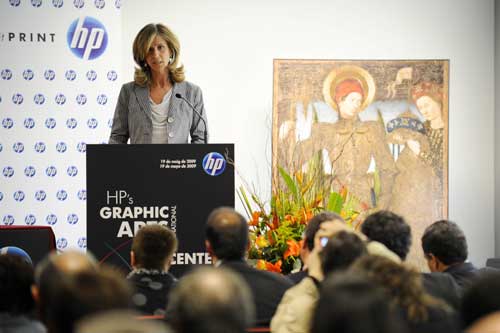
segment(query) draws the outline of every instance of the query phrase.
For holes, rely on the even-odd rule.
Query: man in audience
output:
[[[146,225],[138,231],[133,240],[131,254],[131,265],[133,269],[130,273],[127,278],[135,288],[134,294],[132,299],[134,304],[137,309],[145,314],[154,315],[163,315],[168,301],[168,296],[171,289],[177,280],[173,275],[168,272],[174,253],[177,249],[177,240],[174,232],[166,227],[159,225]]]
[[[172,292],[168,312],[167,319],[176,333],[235,332],[243,333],[253,325],[255,312],[250,290],[245,282],[238,274],[223,268],[218,269],[212,268],[202,268],[182,278]]]
[[[257,325],[268,325],[285,291],[293,285],[290,280],[278,274],[265,271],[258,270],[248,265],[245,261],[244,257],[249,244],[248,239],[248,227],[245,218],[231,208],[223,207],[215,210],[209,215],[205,231],[206,239],[205,243],[207,250],[211,255],[215,266],[230,269],[240,275],[248,284],[252,293],[256,309]]]
[[[46,331],[41,323],[34,319],[35,304],[31,292],[31,287],[34,282],[34,274],[32,266],[25,261],[22,257],[16,255],[2,254],[0,257],[0,332],[5,333],[22,333],[26,332],[35,333],[42,333]]]
[[[468,248],[466,239],[464,234],[457,224],[450,221],[442,220],[434,223],[427,227],[422,237],[422,248],[428,263],[429,269],[433,272],[442,272],[450,274],[461,288],[471,283],[471,280],[478,276],[479,271],[472,263],[466,262],[468,255]]]

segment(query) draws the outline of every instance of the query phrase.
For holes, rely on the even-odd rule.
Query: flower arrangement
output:
[[[320,158],[310,160],[305,171],[288,172],[282,168],[278,168],[280,177],[276,183],[272,192],[270,204],[267,204],[246,186],[241,186],[237,193],[244,207],[249,219],[250,245],[248,257],[250,263],[259,269],[287,274],[291,272],[300,270],[302,264],[299,256],[302,245],[302,235],[309,220],[316,214],[324,210],[335,212],[342,216],[351,227],[356,228],[359,224],[357,218],[361,212],[368,210],[367,206],[362,203],[343,186],[338,192],[334,191],[332,184],[334,177],[324,174]]]

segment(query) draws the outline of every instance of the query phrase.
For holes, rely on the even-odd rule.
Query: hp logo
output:
[[[81,200],[83,201],[86,200],[87,194],[86,190],[82,189],[83,190],[79,190],[77,195],[80,201]]]
[[[72,51],[74,55],[85,60],[92,60],[103,54],[107,46],[108,40],[108,36],[104,25],[95,18],[87,16],[87,17],[78,19],[72,22],[67,33],[67,42],[71,51]]]
[[[4,118],[2,121],[2,125],[5,129],[9,129],[13,127],[14,123],[12,119],[10,118]]]
[[[69,118],[66,122],[66,124],[69,129],[73,129],[77,127],[77,120],[74,118]]]
[[[56,127],[56,120],[53,118],[47,118],[45,122],[45,126],[49,129],[52,129]]]
[[[94,3],[96,7],[96,8],[100,9],[103,9],[105,6],[105,1],[103,0],[95,0]]]
[[[57,249],[61,250],[66,248],[68,244],[68,243],[67,239],[63,238],[59,238],[56,243]]]
[[[34,177],[36,173],[36,169],[32,166],[28,166],[24,169],[24,173],[26,177],[30,177],[30,178]]]
[[[3,220],[3,224],[6,225],[13,225],[15,220],[13,216],[11,215],[4,215]]]
[[[75,214],[69,214],[67,217],[67,222],[71,225],[75,225],[78,221],[79,219],[77,215]]]
[[[48,214],[45,220],[48,225],[52,225],[51,226],[56,224],[58,219],[57,220],[57,216],[53,214],[49,214],[49,216]]]
[[[22,153],[24,151],[24,147],[23,143],[19,142],[17,142],[13,144],[13,148],[12,146],[14,152],[18,153]]]
[[[34,225],[36,222],[36,217],[32,214],[30,214],[25,217],[25,224],[28,225]]]
[[[78,239],[78,246],[82,249],[87,247],[87,242],[86,237],[82,237]]]
[[[63,142],[58,142],[56,145],[56,149],[59,153],[63,153],[66,152],[67,148],[67,145]]]
[[[58,94],[57,94],[55,98],[55,102],[59,105],[64,105],[66,101],[66,98],[64,94],[60,93]]]
[[[103,105],[105,105],[107,102],[107,96],[103,94],[99,94],[101,95],[98,95],[97,100],[98,104]]]
[[[24,126],[26,129],[30,129],[34,128],[35,124],[35,122],[33,118],[26,118],[24,121]]]
[[[34,100],[35,104],[40,105],[44,104],[45,100],[45,99],[44,95],[39,93],[34,96]]]
[[[32,80],[34,77],[34,73],[31,69],[27,69],[23,71],[23,78],[28,81]],[[40,2],[41,4],[41,1]]]
[[[31,0],[31,3],[33,7],[37,8],[41,6],[42,4],[42,0]]]
[[[87,79],[90,81],[95,81],[97,78],[97,72],[96,72],[93,70],[89,70],[86,74]]]
[[[13,95],[12,98],[13,103],[18,105],[22,104],[24,99],[22,95],[19,93],[17,93]]]
[[[77,94],[76,100],[79,105],[83,105],[86,104],[87,100],[87,97],[83,94],[79,94],[78,96]]]
[[[112,70],[108,72],[107,75],[108,80],[112,81],[116,81],[117,79],[117,72],[113,70]]]
[[[25,196],[24,192],[20,190],[17,190],[19,191],[14,192],[13,197],[15,201],[22,202],[24,200]]]
[[[118,9],[120,9],[122,5],[122,1],[120,0],[115,0],[115,7]]]
[[[74,0],[73,3],[75,7],[75,8],[79,9],[83,8],[85,3],[84,0]]]
[[[0,192],[0,201],[2,201],[4,196],[2,192]]]
[[[11,80],[13,75],[11,70],[9,69],[3,69],[0,73],[1,78],[4,80]]]
[[[19,6],[21,1],[19,0],[9,0],[10,5],[14,7],[18,7]]]
[[[216,152],[211,152],[206,155],[205,156],[202,163],[204,171],[209,175],[213,176],[217,176],[223,173],[225,169],[226,165],[226,161],[224,157],[220,154]]]
[[[78,174],[78,170],[76,166],[69,166],[67,169],[67,173],[70,177],[74,177]]]
[[[35,142],[34,149],[37,153],[41,153],[45,152],[46,148],[46,145],[42,142],[37,142],[36,144]]]
[[[3,146],[0,142],[0,152],[2,152],[3,148]]]
[[[8,166],[3,168],[3,173],[4,177],[9,178],[13,176],[14,174],[14,169],[12,167]]]
[[[55,177],[57,173],[57,170],[55,166],[50,166],[46,168],[46,175],[49,177]]]
[[[54,70],[48,69],[44,72],[44,75],[45,79],[49,81],[53,81],[55,79],[55,75],[56,75]]]
[[[88,118],[87,124],[90,129],[95,129],[98,125],[98,121],[94,118],[90,118],[89,120]]]
[[[86,143],[82,142],[80,142],[77,144],[77,148],[78,152],[83,153],[87,152],[86,151]]]
[[[109,119],[107,125],[108,123],[108,127],[111,128],[112,128],[113,123],[113,119]]]
[[[69,81],[74,81],[76,79],[77,75],[75,71],[70,69],[65,72],[65,78]]]
[[[67,199],[68,195],[66,191],[62,189],[60,190],[56,193],[56,196],[59,201],[63,201]]]
[[[52,0],[52,3],[55,8],[61,8],[63,5],[63,0]]]
[[[35,199],[40,202],[45,200],[47,196],[45,191],[43,190],[38,190],[35,194]]]

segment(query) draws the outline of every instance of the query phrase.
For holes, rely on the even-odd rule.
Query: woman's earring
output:
[[[172,64],[174,61],[174,57],[170,57],[169,60],[169,64]]]

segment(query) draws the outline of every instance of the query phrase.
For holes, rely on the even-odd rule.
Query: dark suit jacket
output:
[[[471,282],[474,279],[480,274],[479,270],[471,263],[465,262],[463,263],[455,264],[449,267],[443,272],[450,274],[455,280],[458,285],[462,288],[467,287]]]
[[[269,326],[271,320],[278,306],[285,291],[294,284],[284,276],[274,273],[255,269],[243,261],[223,261],[220,267],[228,268],[241,276],[247,283],[251,290],[256,308],[256,326]]]
[[[458,311],[460,306],[461,290],[460,286],[456,283],[454,278],[448,274],[444,273],[436,272],[431,273],[422,273],[423,283],[424,289],[431,295],[446,302],[456,311]]]

